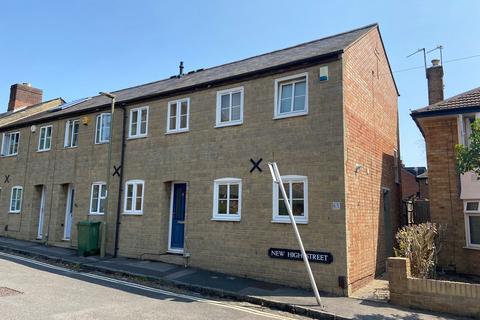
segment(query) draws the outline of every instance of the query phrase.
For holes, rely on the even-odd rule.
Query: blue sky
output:
[[[281,0],[267,1],[141,1],[10,1],[2,3],[0,13],[0,107],[0,111],[5,111],[8,100],[10,84],[27,81],[44,90],[45,100],[60,96],[68,101],[97,94],[101,90],[115,90],[161,79],[177,73],[179,60],[184,60],[187,71],[225,63],[352,29],[378,21],[393,70],[397,71],[424,65],[420,54],[407,59],[407,55],[422,47],[430,49],[440,44],[444,46],[444,61],[476,55],[480,55],[480,1],[285,1]],[[409,110],[427,105],[427,86],[423,68],[394,73],[400,93],[399,104],[402,160],[409,166],[426,165],[425,149],[422,137],[409,115]],[[445,63],[445,93],[446,97],[480,86],[480,57]],[[438,53],[431,53],[427,60],[437,57]]]

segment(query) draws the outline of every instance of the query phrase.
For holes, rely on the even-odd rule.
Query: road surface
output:
[[[302,317],[275,311],[250,304],[207,298],[193,294],[178,293],[167,290],[142,285],[97,274],[80,272],[49,264],[23,257],[0,252],[0,316],[1,320],[45,319],[204,319],[307,319]]]

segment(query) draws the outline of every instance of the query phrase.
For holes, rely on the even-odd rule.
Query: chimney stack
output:
[[[440,101],[444,100],[444,91],[443,76],[444,74],[442,65],[440,65],[440,59],[433,59],[431,67],[427,68],[428,90],[429,106]]]
[[[10,98],[8,106],[8,111],[14,111],[24,107],[26,107],[37,104],[42,102],[43,98],[43,90],[32,87],[30,83],[19,83],[11,86],[10,91]]]

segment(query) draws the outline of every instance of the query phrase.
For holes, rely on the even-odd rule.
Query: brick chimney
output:
[[[11,86],[10,91],[10,98],[8,106],[8,111],[14,111],[19,109],[23,107],[26,107],[37,104],[42,102],[43,96],[43,91],[39,89],[33,87],[28,83],[16,84]]]
[[[436,103],[440,101],[444,100],[444,91],[443,76],[444,74],[442,65],[440,65],[440,60],[434,59],[431,67],[427,68],[428,90],[429,105]]]

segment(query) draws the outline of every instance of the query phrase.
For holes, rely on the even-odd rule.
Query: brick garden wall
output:
[[[390,209],[392,220],[392,229],[390,233],[394,235],[397,228],[400,214],[400,190],[394,179],[394,149],[399,150],[398,137],[397,94],[378,31],[374,29],[347,50],[344,55],[344,102],[345,134],[345,165],[347,221],[349,282],[351,290],[355,290],[374,278],[375,274],[381,273],[385,267],[386,252],[385,243],[385,230],[383,218],[382,187],[390,189],[391,201]],[[355,170],[357,164],[363,166],[356,174]]]
[[[390,297],[391,303],[407,307],[410,307],[433,311],[445,312],[458,315],[480,317],[480,285],[447,281],[443,281],[428,279],[420,279],[411,277],[410,272],[410,261],[405,258],[400,258],[389,258],[387,265],[389,281]]]

